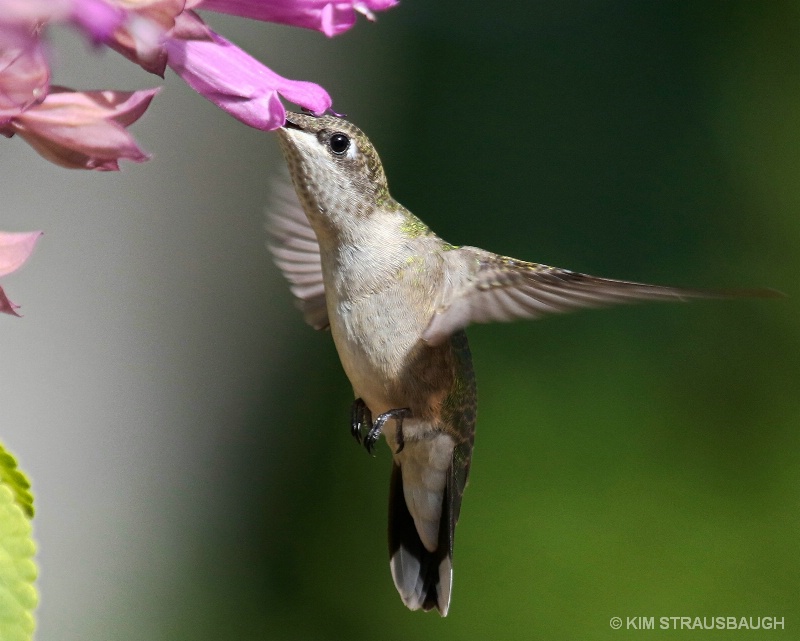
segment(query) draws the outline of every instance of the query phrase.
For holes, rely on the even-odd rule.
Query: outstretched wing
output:
[[[659,301],[683,301],[699,298],[726,298],[742,296],[765,297],[779,295],[771,290],[750,290],[720,291],[667,287],[598,277],[549,266],[521,261],[471,247],[464,247],[445,253],[445,261],[453,261],[448,272],[463,275],[450,281],[444,288],[432,319],[421,337],[432,346],[442,343],[448,336],[472,323],[502,322],[521,319],[536,319],[549,314],[567,312],[575,309],[650,300]]]
[[[272,198],[267,213],[268,217],[267,230],[269,234],[268,246],[275,262],[287,280],[307,323],[319,331],[329,326],[319,246],[314,232],[287,176],[273,180]]]

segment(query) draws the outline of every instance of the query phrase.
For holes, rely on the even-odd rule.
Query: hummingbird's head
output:
[[[362,131],[344,119],[328,115],[319,117],[311,115],[287,112],[286,123],[278,132],[279,140],[300,200],[309,216],[316,216],[317,212],[328,219],[332,216],[367,216],[380,202],[389,198],[386,179],[380,160],[374,148]]]

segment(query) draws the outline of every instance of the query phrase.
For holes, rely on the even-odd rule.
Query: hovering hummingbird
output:
[[[386,177],[377,153],[367,137],[351,123],[339,117],[290,113],[278,135],[296,193],[285,194],[270,214],[271,250],[308,322],[314,329],[330,329],[342,364],[355,392],[350,432],[370,453],[383,432],[393,454],[389,509],[389,546],[391,575],[402,600],[409,609],[436,609],[446,617],[451,598],[454,533],[469,472],[475,429],[477,400],[474,373],[465,328],[468,324],[538,318],[551,313],[642,300],[681,301],[688,299],[772,294],[765,290],[726,292],[674,288],[602,278],[499,255],[477,248],[447,244],[389,194]]]

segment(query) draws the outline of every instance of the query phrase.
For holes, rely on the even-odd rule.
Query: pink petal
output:
[[[28,110],[12,121],[13,129],[46,159],[65,167],[102,170],[119,170],[118,161],[121,157],[138,163],[149,159],[125,128],[141,117],[158,89],[129,92],[100,91],[92,92],[78,92],[57,88],[48,95],[44,102]]]
[[[114,0],[0,0],[0,21],[7,24],[35,26],[51,22],[71,22],[85,32],[97,43],[105,41],[121,23],[127,11]]]
[[[39,38],[28,25],[10,26],[0,24],[0,125],[42,99],[48,92],[50,73],[45,54]]]
[[[42,234],[40,231],[19,233],[0,232],[0,276],[8,274],[18,269],[30,256],[37,241]],[[15,310],[19,307],[10,301],[0,286],[0,313],[4,313],[19,316]]]
[[[41,230],[33,232],[22,232],[18,233],[10,232],[0,232],[0,276],[4,276],[15,271],[24,264],[31,254],[36,243],[42,234]]]
[[[6,24],[34,24],[67,19],[70,14],[74,0],[0,0],[0,20]]]
[[[279,94],[290,101],[316,113],[322,113],[330,107],[331,101],[326,91],[314,83],[289,80],[275,73],[234,45],[211,31],[212,40],[185,40],[173,38],[167,42],[168,64],[190,87],[245,124],[261,130],[275,130],[285,123],[285,110],[279,99]]]
[[[195,5],[196,8],[235,15],[243,17],[319,30],[329,36],[334,36],[347,30],[354,25],[357,11],[371,17],[371,11],[385,10],[397,4],[397,0],[365,0],[360,2],[353,0],[203,0]]]
[[[16,316],[20,316],[15,310],[20,307],[11,302],[7,297],[1,286],[0,288],[0,313],[4,313]]]
[[[185,10],[176,17],[174,27],[170,35],[174,38],[182,40],[206,40],[211,41],[213,38],[213,33],[197,14],[192,11]],[[187,7],[190,1],[187,0]]]
[[[149,20],[133,15],[124,26],[116,31],[111,39],[106,42],[107,45],[147,71],[163,78],[166,67],[167,56],[163,44],[167,33],[157,24]]]
[[[87,33],[96,44],[106,42],[121,25],[126,17],[126,13],[123,9],[102,0],[72,0],[73,5],[70,17],[73,23]]]
[[[125,22],[113,34],[106,42],[106,44],[147,71],[162,77],[166,66],[166,52],[164,46],[167,36],[174,27],[184,8],[184,0],[139,0],[138,2],[125,4],[128,10]]]

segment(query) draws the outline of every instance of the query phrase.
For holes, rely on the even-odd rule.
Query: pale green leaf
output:
[[[32,613],[38,602],[38,595],[33,584],[37,574],[37,568],[33,560],[35,549],[29,517],[33,514],[33,498],[29,490],[30,486],[26,478],[16,467],[16,460],[0,446],[0,640],[5,641],[31,641],[36,623]]]
[[[23,511],[30,518],[34,515],[33,497],[30,491],[30,483],[26,476],[17,468],[17,463],[14,457],[0,444],[0,483],[6,484],[14,494],[15,501]]]

